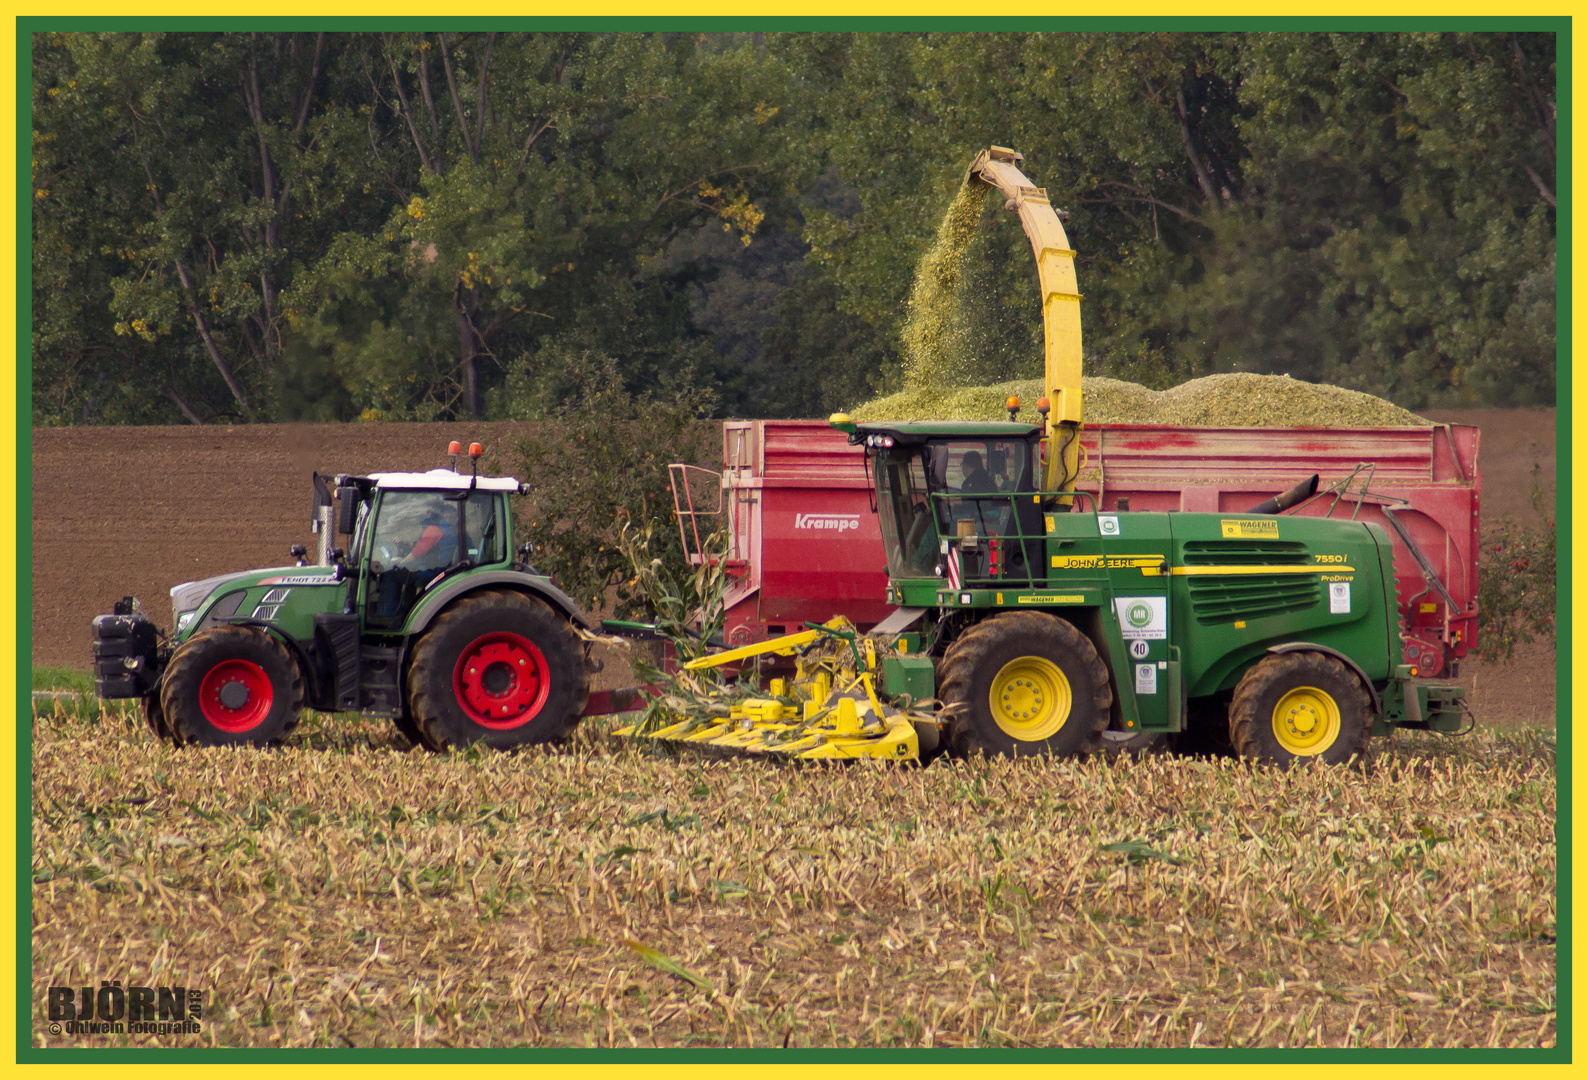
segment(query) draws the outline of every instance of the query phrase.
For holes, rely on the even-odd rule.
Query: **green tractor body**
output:
[[[528,550],[515,552],[509,496],[528,489],[516,480],[437,471],[337,477],[338,512],[332,515],[329,491],[316,476],[316,525],[348,537],[346,551],[322,545],[328,565],[305,565],[303,548],[293,547],[299,564],[246,571],[178,585],[171,590],[173,632],[164,636],[128,603],[94,621],[97,686],[101,697],[141,697],[150,726],[161,736],[198,744],[272,743],[290,731],[302,707],[328,712],[354,711],[392,719],[409,737],[434,749],[475,742],[501,747],[556,740],[578,721],[588,697],[588,660],[578,631],[589,623],[575,601],[521,560]]]
[[[1230,744],[1245,756],[1274,760],[1314,757],[1340,761],[1362,750],[1368,735],[1402,725],[1452,731],[1463,723],[1459,689],[1413,682],[1411,669],[1395,665],[1401,651],[1390,537],[1374,524],[1271,513],[1098,512],[1089,494],[1038,491],[1042,428],[1021,423],[850,424],[852,441],[865,443],[888,557],[889,600],[901,607],[888,629],[898,633],[901,652],[883,664],[884,689],[920,698],[928,685],[946,706],[943,736],[959,752],[1068,753],[1119,743],[1142,747],[1170,735],[1187,745]]]

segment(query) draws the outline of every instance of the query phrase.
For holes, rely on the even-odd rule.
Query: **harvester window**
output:
[[[890,577],[929,577],[933,575],[937,555],[938,535],[932,524],[932,516],[924,466],[918,449],[896,448],[880,453],[877,464],[878,503]]]
[[[1014,509],[1009,499],[997,497],[1022,490],[1030,490],[1029,447],[1025,441],[957,440],[931,445],[932,485],[939,493],[939,512],[944,534],[951,536],[1001,536],[1013,533]]]

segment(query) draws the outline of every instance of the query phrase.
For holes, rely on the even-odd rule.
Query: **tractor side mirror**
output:
[[[356,484],[338,487],[339,512],[338,513],[337,526],[339,534],[352,534],[356,524],[356,515],[359,498],[359,492]]]

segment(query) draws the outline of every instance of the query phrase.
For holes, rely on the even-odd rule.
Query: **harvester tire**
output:
[[[985,619],[963,632],[949,647],[942,663],[940,697],[945,706],[944,737],[954,755],[1065,756],[1095,752],[1109,722],[1112,697],[1107,669],[1090,640],[1068,622],[1041,612],[1006,612]]]
[[[1242,758],[1284,764],[1313,759],[1336,765],[1365,753],[1371,722],[1371,701],[1359,677],[1340,660],[1319,652],[1299,651],[1268,655],[1248,670],[1237,686],[1230,707],[1230,731],[1235,750]]]
[[[174,652],[160,687],[160,711],[175,743],[200,746],[269,745],[281,742],[298,723],[305,688],[299,665],[286,646],[268,632],[252,627],[218,626],[197,633]]]
[[[581,640],[567,621],[541,600],[513,590],[481,589],[454,601],[432,621],[414,649],[406,678],[408,713],[425,746],[440,753],[478,743],[498,750],[559,741],[577,726],[589,696],[589,681]]]

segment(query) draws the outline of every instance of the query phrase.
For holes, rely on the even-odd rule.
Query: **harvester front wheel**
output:
[[[478,743],[497,750],[555,741],[564,737],[578,722],[588,699],[588,675],[579,638],[569,623],[540,600],[512,590],[482,589],[455,601],[429,625],[414,650],[406,679],[408,712],[425,746],[439,752]]]
[[[961,634],[949,648],[943,660],[940,696],[946,706],[945,737],[955,755],[1076,755],[1096,751],[1109,720],[1112,697],[1107,670],[1090,640],[1070,623],[1040,612],[1006,612],[981,621]]]
[[[1230,708],[1230,731],[1235,750],[1243,758],[1287,764],[1312,758],[1336,765],[1364,752],[1370,731],[1370,699],[1358,676],[1338,659],[1319,652],[1301,651],[1268,655],[1248,670],[1237,686]]]
[[[264,746],[280,742],[297,724],[303,697],[303,679],[296,660],[282,643],[266,631],[250,627],[222,626],[198,632],[175,651],[160,686],[159,709],[175,743],[203,746],[251,745]]]

